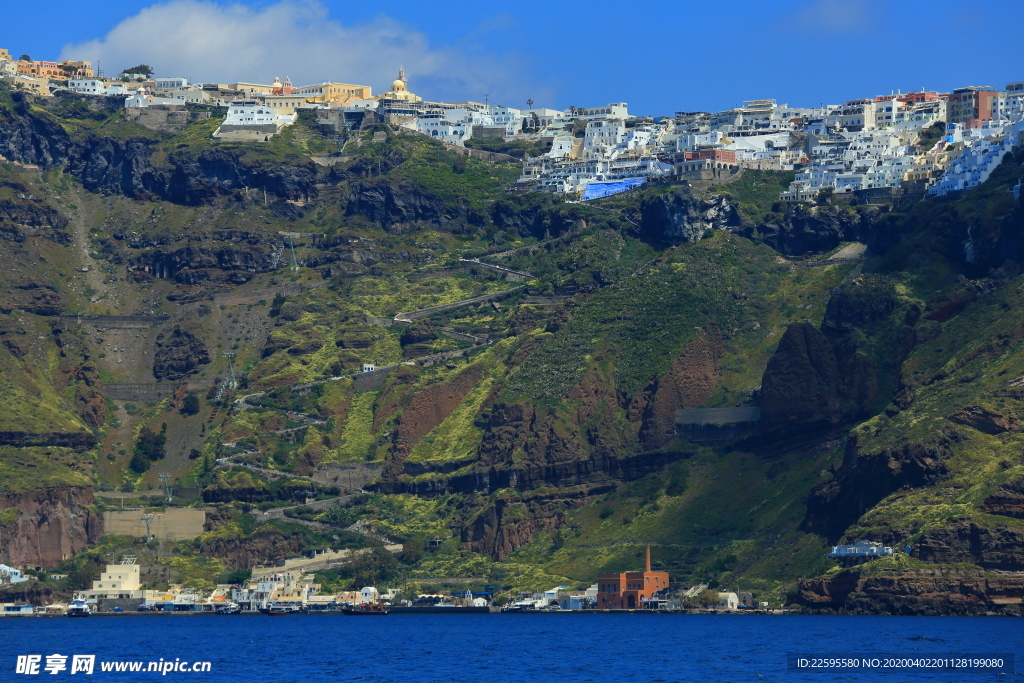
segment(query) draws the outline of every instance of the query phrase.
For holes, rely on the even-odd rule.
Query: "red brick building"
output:
[[[651,570],[650,546],[646,547],[645,570],[620,573],[602,573],[597,576],[598,591],[597,609],[637,609],[646,607],[645,602],[654,596],[654,594],[666,590],[669,585],[669,572]]]

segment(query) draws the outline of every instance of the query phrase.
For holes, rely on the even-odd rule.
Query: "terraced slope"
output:
[[[90,489],[151,490],[165,471],[186,495],[175,503],[211,505],[210,533],[178,550],[196,561],[180,571],[198,581],[309,549],[365,546],[369,529],[405,543],[402,554],[363,553],[355,565],[320,577],[330,587],[371,578],[382,585],[405,578],[479,580],[521,587],[592,581],[597,572],[636,566],[644,542],[680,585],[701,581],[827,609],[936,610],[934,600],[886,594],[872,577],[838,574],[824,557],[829,543],[866,538],[913,549],[887,568],[899,572],[954,571],[974,586],[981,571],[1022,571],[1022,466],[1017,443],[1024,390],[1020,311],[1024,214],[1012,189],[1024,172],[1013,154],[983,186],[954,199],[910,201],[896,208],[775,203],[786,174],[758,172],[705,192],[666,182],[586,205],[505,191],[519,169],[458,156],[425,138],[373,124],[336,142],[307,117],[269,143],[212,141],[213,119],[197,119],[177,133],[153,131],[125,120],[114,104],[73,95],[44,101],[0,90],[0,236],[11,256],[0,277],[1,486],[11,513],[0,516],[3,558],[15,562],[58,563],[60,538],[43,537],[45,508],[82,520],[73,554],[102,535]],[[740,406],[760,409],[757,426],[716,431],[676,427],[677,409]],[[109,539],[72,563],[80,579],[101,548],[151,552],[136,539]],[[273,529],[257,526],[259,508],[288,507]],[[465,260],[480,259],[534,277],[525,283]],[[311,498],[342,500],[337,505],[297,506]],[[970,612],[993,607],[983,591]],[[394,318],[413,309],[425,313],[410,322]]]

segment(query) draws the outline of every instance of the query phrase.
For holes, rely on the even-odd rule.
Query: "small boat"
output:
[[[378,603],[372,603],[370,604],[351,605],[342,608],[342,613],[346,615],[386,615],[390,612],[388,606]]]
[[[91,607],[84,601],[78,600],[71,603],[67,609],[66,615],[69,617],[86,617],[92,615]]]
[[[241,610],[240,606],[236,603],[231,602],[217,609],[216,612],[218,614],[240,614]]]

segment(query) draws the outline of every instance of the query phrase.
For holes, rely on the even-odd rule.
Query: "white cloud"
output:
[[[789,16],[787,22],[803,30],[816,30],[832,32],[849,32],[866,30],[877,23],[882,17],[883,10],[872,0],[817,0],[797,10]]]
[[[484,91],[513,103],[526,90],[522,75],[509,67],[517,62],[508,55],[468,55],[453,47],[432,47],[426,35],[384,15],[366,24],[346,26],[331,18],[326,8],[314,0],[287,0],[255,9],[241,4],[223,5],[197,0],[173,0],[153,5],[120,22],[102,39],[64,46],[60,58],[98,61],[107,76],[141,63],[149,64],[161,76],[185,76],[193,82],[270,82],[275,76],[288,77],[297,85],[329,80],[370,85],[375,93],[387,90],[399,67],[404,66],[410,78],[410,89],[426,99],[477,99]]]

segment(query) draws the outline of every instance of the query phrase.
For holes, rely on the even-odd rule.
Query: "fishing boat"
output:
[[[389,612],[389,606],[379,603],[371,603],[367,604],[363,604],[346,606],[341,609],[342,613],[346,615],[387,615]]]
[[[91,607],[85,601],[79,600],[74,601],[68,606],[66,614],[69,617],[86,617],[92,615]]]

